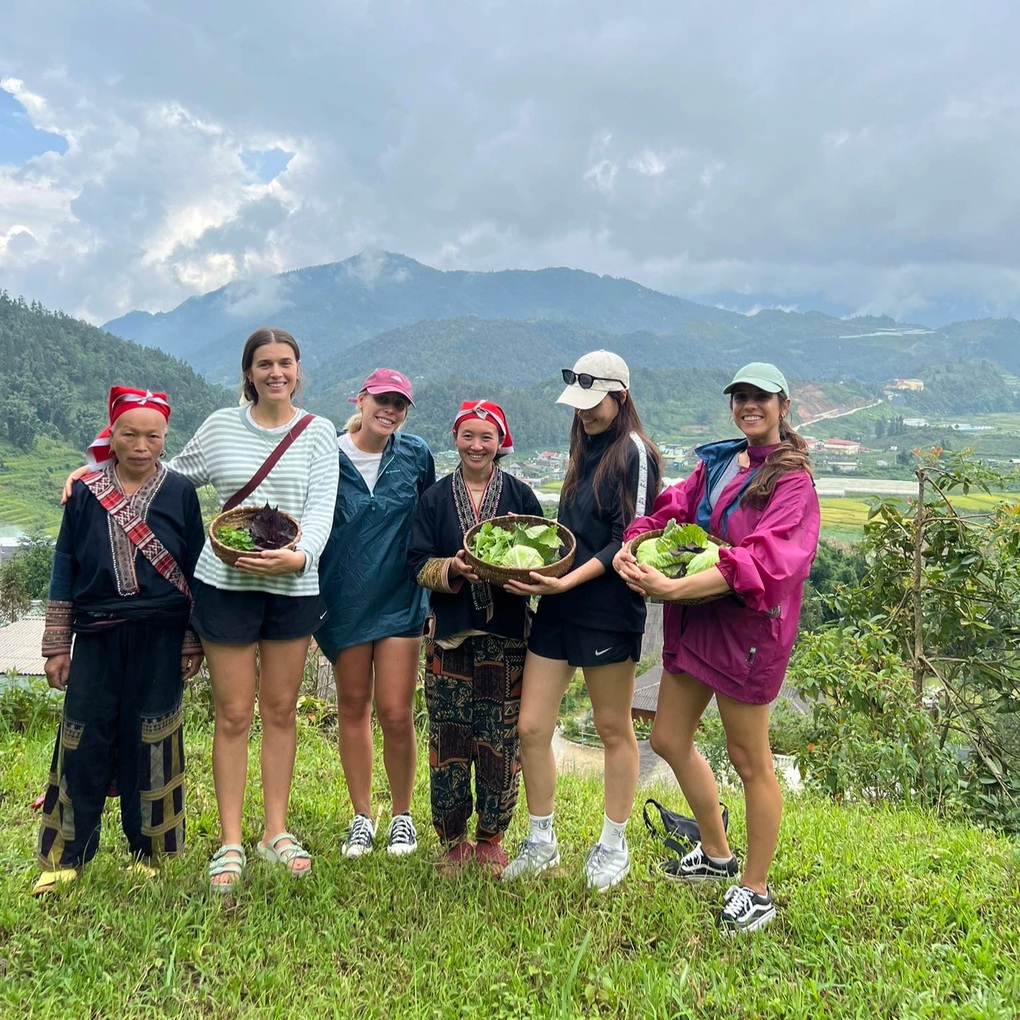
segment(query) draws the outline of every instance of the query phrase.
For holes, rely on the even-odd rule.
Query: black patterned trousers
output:
[[[479,841],[499,842],[510,823],[518,797],[520,767],[518,725],[526,642],[487,635],[470,637],[455,649],[444,649],[430,641],[426,643],[425,694],[429,717],[430,786],[433,825],[442,842],[451,843],[465,838],[472,810],[477,810],[476,837]],[[473,765],[475,794],[472,798],[471,779]]]
[[[98,850],[103,808],[112,781],[120,795],[122,826],[133,855],[146,858],[184,849],[184,763],[181,661],[183,630],[133,622],[125,622],[100,632],[76,634],[64,705],[43,806],[38,849],[39,862],[44,869],[79,867],[88,862]]]

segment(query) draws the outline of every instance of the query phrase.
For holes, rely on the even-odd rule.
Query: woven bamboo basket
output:
[[[533,584],[530,574],[534,572],[546,577],[559,577],[570,571],[576,551],[576,538],[569,529],[555,520],[529,515],[507,515],[493,518],[488,522],[480,522],[469,530],[464,537],[465,557],[475,573],[484,581],[500,585],[512,580]],[[515,568],[499,566],[485,562],[473,554],[472,547],[475,536],[484,523],[510,528],[517,523],[528,527],[541,524],[556,526],[561,543],[561,557],[554,563],[538,568]]]
[[[235,549],[225,545],[217,540],[216,534],[223,526],[246,527],[252,518],[264,508],[260,506],[241,506],[221,513],[212,520],[209,527],[210,544],[215,555],[223,562],[233,567],[239,557],[254,555],[254,553]],[[290,515],[280,511],[296,530],[295,538],[280,548],[289,550],[295,547],[300,538],[300,526],[298,521]]]
[[[668,599],[650,599],[654,602],[667,602],[682,605],[696,605],[711,602],[732,595],[731,591],[717,594],[692,598]],[[643,541],[660,537],[665,529],[659,529],[644,533],[636,538],[632,544],[631,551],[636,555],[637,549]],[[708,540],[722,548],[728,548],[730,544],[709,534]],[[681,572],[678,577],[685,576]]]

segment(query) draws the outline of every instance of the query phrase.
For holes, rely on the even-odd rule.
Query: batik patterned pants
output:
[[[440,839],[449,844],[464,838],[473,808],[477,810],[476,839],[498,843],[509,825],[517,802],[520,770],[518,724],[526,642],[489,635],[469,637],[456,649],[446,650],[431,642],[426,643],[425,695],[429,716],[430,784],[433,824]],[[471,781],[472,766],[474,770],[475,795],[473,804]]]
[[[110,786],[115,785],[120,797],[122,826],[133,855],[146,858],[181,851],[184,841],[184,764],[181,662],[182,629],[127,622],[75,637],[69,679],[43,806],[38,852],[43,869],[79,867],[88,862],[98,850],[103,807]]]

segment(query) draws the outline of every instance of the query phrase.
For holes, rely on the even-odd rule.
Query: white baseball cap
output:
[[[567,385],[556,401],[582,410],[591,409],[603,400],[606,393],[627,390],[629,386],[629,369],[624,360],[617,354],[603,349],[586,354],[576,361],[572,369],[561,370]]]

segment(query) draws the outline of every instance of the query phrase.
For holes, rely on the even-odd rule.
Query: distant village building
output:
[[[0,535],[0,564],[11,558],[18,550],[21,543],[22,533],[20,532],[16,535]]]
[[[903,425],[907,427],[926,428],[929,424],[925,418],[905,418],[903,421]]]
[[[832,461],[829,465],[830,469],[835,473],[840,474],[854,473],[858,471],[859,466],[857,461]]]
[[[924,389],[924,382],[919,379],[895,379],[883,389],[887,391],[897,391],[922,392]]]
[[[861,444],[853,441],[834,438],[823,440],[822,451],[829,453],[836,453],[851,457],[856,456],[861,452]]]

